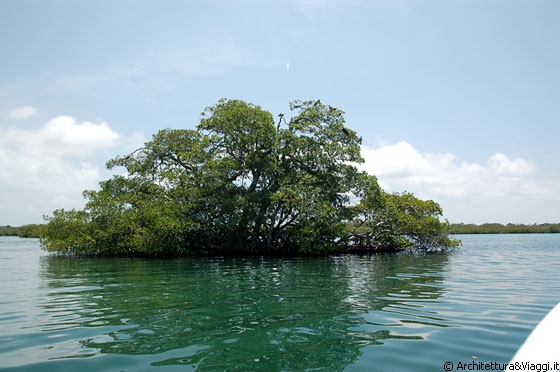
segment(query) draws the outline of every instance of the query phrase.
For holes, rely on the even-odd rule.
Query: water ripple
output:
[[[162,366],[201,371],[228,370],[288,370],[369,371],[375,366],[393,371],[441,371],[443,361],[507,362],[531,329],[560,298],[559,275],[550,263],[559,258],[560,237],[545,236],[539,244],[535,237],[474,237],[464,238],[464,246],[454,253],[423,256],[394,255],[365,257],[352,256],[300,259],[187,259],[165,260],[103,259],[67,259],[39,256],[36,244],[21,252],[0,243],[0,258],[11,257],[10,264],[0,267],[5,286],[0,289],[0,325],[3,331],[0,337],[0,358],[4,366],[14,368],[88,370],[143,370]],[[22,267],[21,271],[13,269],[14,262]]]

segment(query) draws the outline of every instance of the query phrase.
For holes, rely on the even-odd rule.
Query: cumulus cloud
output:
[[[99,150],[113,146],[118,142],[120,136],[109,127],[107,123],[93,123],[89,122],[77,123],[75,118],[68,116],[59,116],[49,121],[37,129],[26,129],[16,128],[0,129],[0,181],[6,185],[18,187],[22,189],[48,191],[60,194],[79,191],[89,188],[95,187],[99,179],[99,169],[87,161],[87,157]]]
[[[20,120],[29,118],[37,114],[38,110],[37,108],[30,106],[23,106],[17,108],[11,109],[8,113],[8,117],[9,119]]]
[[[488,222],[515,223],[532,223],[555,222],[559,219],[560,198],[557,191],[560,184],[559,180],[537,181],[536,167],[530,160],[519,158],[512,158],[502,153],[491,154],[485,162],[475,162],[459,161],[452,153],[422,153],[406,142],[399,142],[395,144],[373,148],[363,147],[361,152],[366,162],[360,167],[369,173],[377,176],[381,187],[390,192],[409,191],[424,199],[433,199],[443,207],[445,217],[453,222],[480,223]]]
[[[537,185],[532,182],[529,176],[535,171],[535,165],[526,159],[511,159],[507,155],[500,153],[493,154],[485,163],[459,162],[452,153],[421,153],[406,141],[395,144],[372,149],[365,147],[361,150],[366,162],[361,167],[368,172],[377,176],[381,185],[390,191],[417,190],[429,195],[437,196],[460,197],[477,195],[483,197],[508,197],[533,196],[543,192]]]
[[[501,153],[497,153],[490,158],[487,163],[489,168],[497,174],[499,175],[522,176],[527,175],[532,173],[534,169],[534,165],[530,162],[526,160],[522,159],[517,159],[513,160],[509,159],[506,155]]]

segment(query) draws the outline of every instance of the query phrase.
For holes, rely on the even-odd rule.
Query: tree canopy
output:
[[[222,99],[214,106],[206,108],[196,129],[162,129],[142,147],[127,155],[108,160],[108,169],[123,167],[124,172],[100,183],[99,191],[84,191],[87,202],[83,210],[58,210],[45,218],[47,223],[41,242],[48,251],[79,255],[126,255],[171,256],[197,254],[259,254],[282,255],[348,252],[392,251],[413,247],[424,249],[455,246],[458,242],[449,238],[449,223],[440,220],[443,211],[435,201],[421,201],[409,193],[388,194],[379,187],[376,177],[359,170],[355,166],[363,161],[360,152],[361,139],[356,132],[345,126],[344,112],[319,101],[295,101],[289,104],[294,115],[288,120],[281,113],[276,121],[272,114],[255,105],[239,100]]]

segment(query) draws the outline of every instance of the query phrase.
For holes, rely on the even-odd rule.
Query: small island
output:
[[[360,154],[362,138],[345,124],[343,111],[319,101],[296,101],[289,103],[294,115],[289,119],[282,113],[276,117],[258,106],[239,100],[222,99],[214,106],[206,108],[196,129],[162,129],[142,147],[128,154],[107,161],[108,169],[122,168],[120,173],[100,183],[100,190],[83,192],[88,202],[83,210],[57,210],[47,217],[41,240],[42,247],[48,251],[66,255],[93,256],[132,256],[165,257],[196,255],[312,255],[324,254],[393,252],[411,249],[434,251],[456,246],[461,242],[450,237],[450,224],[442,218],[442,209],[435,201],[418,199],[411,192],[389,193],[382,190],[376,177],[356,168],[363,160]]]

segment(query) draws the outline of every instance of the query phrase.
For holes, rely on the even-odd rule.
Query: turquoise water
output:
[[[444,371],[443,363],[507,363],[538,321],[560,300],[560,234],[542,235],[462,235],[463,246],[451,253],[422,256],[400,255],[288,259],[234,258],[153,260],[135,259],[67,259],[49,256],[40,250],[38,240],[0,237],[0,370],[71,371],[75,370],[118,371],[163,370],[202,371]]]

